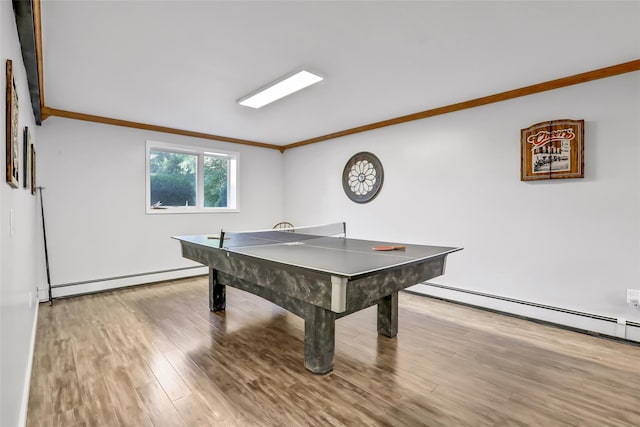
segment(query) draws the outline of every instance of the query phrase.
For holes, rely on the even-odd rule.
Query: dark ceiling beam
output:
[[[23,60],[27,76],[30,97],[36,124],[40,125],[42,121],[42,109],[41,107],[44,103],[42,96],[41,85],[41,75],[39,72],[39,62],[36,47],[36,31],[34,21],[33,2],[30,0],[12,0],[13,7],[21,48]]]
[[[43,63],[42,48],[41,13],[41,0],[33,0],[33,11],[34,31],[36,52],[38,75],[38,82],[40,98],[40,107],[43,121],[47,118],[44,111],[45,107],[44,92]]]

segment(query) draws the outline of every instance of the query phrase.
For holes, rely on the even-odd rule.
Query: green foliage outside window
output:
[[[188,154],[151,150],[149,163],[150,171],[150,180],[151,202],[152,205],[159,203],[164,206],[196,206],[196,174],[197,156]]]
[[[149,161],[151,205],[159,204],[164,207],[179,206],[196,206],[197,182],[197,171],[198,155],[156,150],[150,150],[150,157]],[[204,155],[204,190],[205,196],[204,207],[227,207],[228,159]]]
[[[227,207],[227,193],[228,159],[206,156],[204,158],[204,186],[205,194],[204,207]]]

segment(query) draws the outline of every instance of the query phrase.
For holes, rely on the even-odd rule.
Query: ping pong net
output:
[[[220,230],[219,248],[228,248],[276,244],[283,243],[292,243],[324,237],[346,237],[346,223],[342,222],[340,223],[334,223],[318,225],[287,228],[283,229],[274,229],[233,232]]]

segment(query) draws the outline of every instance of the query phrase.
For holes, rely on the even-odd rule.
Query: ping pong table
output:
[[[224,233],[214,236],[202,235],[178,236],[184,257],[209,266],[209,307],[211,311],[226,310],[225,286],[231,286],[252,293],[268,300],[304,319],[304,367],[313,373],[322,374],[332,371],[334,364],[336,319],[377,304],[377,328],[380,335],[395,337],[398,331],[398,291],[444,274],[447,255],[462,248],[403,244],[400,250],[376,251],[382,246],[398,247],[399,244],[346,238],[344,223],[285,230],[266,230],[250,232]]]

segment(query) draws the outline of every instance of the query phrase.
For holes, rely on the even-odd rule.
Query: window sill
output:
[[[175,214],[206,214],[229,213],[234,213],[241,211],[237,208],[207,208],[185,207],[184,208],[178,207],[156,208],[152,208],[148,207],[146,210],[146,214],[152,215]]]

